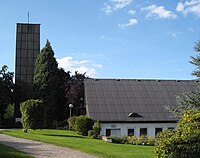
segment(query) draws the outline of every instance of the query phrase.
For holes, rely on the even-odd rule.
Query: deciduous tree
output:
[[[5,65],[3,65],[1,70],[0,71],[0,124],[1,126],[1,122],[4,118],[4,115],[8,105],[12,103],[13,103],[14,98],[13,93],[14,89],[14,85],[13,81],[14,73],[8,71],[8,67]]]

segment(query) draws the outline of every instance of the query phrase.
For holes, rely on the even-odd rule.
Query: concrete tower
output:
[[[15,115],[16,117],[20,117],[19,107],[19,103],[25,100],[32,98],[33,92],[33,79],[35,63],[36,58],[40,51],[40,24],[17,23],[16,36],[16,51],[15,72],[15,82],[17,87],[16,92],[17,96],[16,100]]]

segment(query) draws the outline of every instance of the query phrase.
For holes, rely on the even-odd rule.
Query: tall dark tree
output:
[[[66,96],[68,99],[68,104],[70,104],[70,103],[74,105],[73,111],[73,115],[81,115],[85,114],[84,99],[84,79],[87,78],[86,75],[86,73],[82,73],[84,74],[78,72],[77,70],[74,75],[71,76],[71,81],[69,83],[70,86]],[[69,112],[69,109],[67,106],[68,110]]]
[[[14,73],[8,71],[8,67],[5,65],[3,65],[1,70],[0,71],[0,124],[1,126],[1,121],[3,120],[5,112],[9,104],[13,103],[14,96],[13,93],[14,89],[14,85],[13,81]]]
[[[45,47],[41,50],[41,52],[37,57],[35,67],[34,77],[33,81],[34,85],[34,89],[35,97],[39,99],[43,99],[45,107],[45,124],[46,128],[52,128],[54,120],[56,120],[56,115],[58,110],[57,105],[58,100],[57,95],[59,91],[59,86],[58,69],[58,65],[56,60],[54,56],[54,52],[49,41],[47,40]]]
[[[68,97],[67,99],[66,95],[70,88],[70,83],[71,79],[70,72],[66,72],[61,68],[62,69],[58,69],[59,86],[59,90],[57,94],[57,99],[58,97],[57,104],[58,109],[57,114],[57,121],[59,122],[65,120],[68,116],[68,114],[66,110],[67,110],[68,104],[67,106],[68,101]]]

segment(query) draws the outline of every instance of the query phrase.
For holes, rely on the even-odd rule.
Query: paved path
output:
[[[2,134],[0,134],[0,144],[4,144],[5,145],[10,146],[16,149],[32,155],[37,158],[97,158],[93,156],[92,156],[82,152],[68,148],[66,148],[58,146],[40,142],[29,140],[27,139],[17,138]]]

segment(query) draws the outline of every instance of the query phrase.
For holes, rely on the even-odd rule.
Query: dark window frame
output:
[[[163,131],[163,128],[155,128],[155,136],[159,133]]]
[[[127,134],[128,136],[134,136],[135,135],[135,129],[134,128],[130,128],[127,130]],[[132,132],[131,131],[132,130]],[[132,133],[132,134],[131,134]]]
[[[105,134],[106,136],[110,136],[111,134],[111,129],[105,129]]]
[[[148,129],[146,128],[140,128],[140,136],[143,136],[141,135],[146,136],[148,135]],[[145,133],[143,132],[146,131]]]

